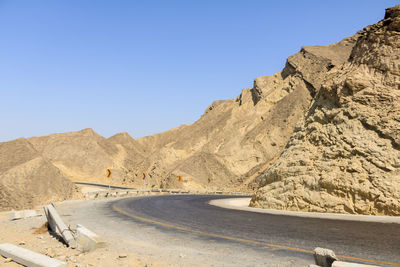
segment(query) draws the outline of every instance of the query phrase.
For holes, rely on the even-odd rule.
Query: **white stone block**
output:
[[[14,261],[22,265],[32,267],[62,267],[67,266],[67,263],[46,256],[21,247],[6,243],[7,244],[0,244],[0,253],[3,257],[10,258]]]
[[[84,252],[92,251],[93,250],[97,248],[104,247],[106,243],[103,239],[93,232],[83,226],[79,224],[77,224],[76,235],[76,240],[78,247],[78,249]]]
[[[64,223],[54,207],[52,205],[48,205],[44,207],[45,212],[49,225],[50,229],[54,232],[56,232],[60,234],[63,238],[66,243],[70,246],[72,246],[76,245],[76,242],[70,230]]]

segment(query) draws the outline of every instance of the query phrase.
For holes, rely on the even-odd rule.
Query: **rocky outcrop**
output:
[[[346,61],[341,63],[332,57],[332,67],[328,62],[324,64],[330,68],[324,75],[307,71],[301,74],[315,89],[315,99],[307,115],[296,128],[285,149],[276,162],[267,169],[260,183],[260,187],[253,197],[251,206],[257,207],[309,211],[385,215],[400,215],[400,48],[400,5],[386,10],[385,19],[374,25],[369,26],[347,41],[356,40],[351,50]],[[316,77],[317,81],[310,82],[308,77]]]

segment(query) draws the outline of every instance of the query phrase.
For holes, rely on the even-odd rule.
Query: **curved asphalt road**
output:
[[[224,198],[229,196],[179,195],[177,196],[164,196],[133,198],[116,201],[112,206],[114,212],[121,214],[127,219],[138,221],[148,224],[156,225],[166,230],[186,231],[209,238],[229,240],[233,242],[240,242],[244,244],[262,246],[266,248],[280,248],[289,253],[300,253],[309,254],[316,246],[332,249],[343,260],[377,265],[400,266],[400,224],[361,222],[320,219],[267,214],[236,210],[225,209],[207,204],[211,199]]]

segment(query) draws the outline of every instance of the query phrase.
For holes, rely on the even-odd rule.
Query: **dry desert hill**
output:
[[[327,46],[307,46],[288,58],[284,70],[271,76],[262,76],[255,79],[253,88],[243,90],[236,99],[216,101],[209,106],[199,120],[189,125],[184,125],[155,135],[134,139],[126,133],[120,133],[108,138],[102,137],[91,129],[16,140],[0,143],[0,209],[19,208],[71,197],[77,194],[75,186],[70,181],[106,183],[105,169],[113,168],[112,184],[139,187],[143,186],[142,173],[146,174],[148,187],[163,188],[173,188],[235,190],[255,192],[251,205],[258,207],[310,211],[395,215],[400,214],[400,6],[387,9],[384,19],[337,43]],[[19,193],[38,188],[29,199],[21,201]],[[43,181],[39,185],[31,180]]]

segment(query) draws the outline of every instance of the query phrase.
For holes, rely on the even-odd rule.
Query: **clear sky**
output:
[[[241,89],[252,87],[253,79],[258,76],[272,74],[281,70],[287,57],[295,53],[304,45],[326,45],[340,40],[383,18],[385,8],[396,5],[399,1],[382,0],[288,1],[247,0],[149,1],[98,0],[32,1],[0,0],[0,141],[91,128],[106,137],[125,130],[135,138],[167,130],[180,125],[194,122],[214,100],[233,98],[239,95]]]

